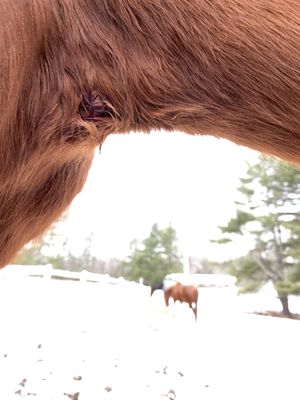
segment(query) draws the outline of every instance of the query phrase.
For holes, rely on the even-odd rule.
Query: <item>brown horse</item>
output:
[[[176,284],[164,290],[164,297],[166,306],[169,306],[169,301],[171,297],[175,302],[177,301],[188,303],[189,307],[193,310],[195,316],[195,320],[197,320],[197,311],[198,293],[198,289],[193,285],[184,285],[178,282]]]
[[[101,145],[109,134],[136,131],[149,132],[154,129],[177,130],[191,134],[206,134],[224,138],[300,165],[300,0],[176,0],[172,1],[152,0],[0,0],[0,267],[9,262],[23,245],[41,234],[59,217],[83,186],[90,168],[96,147]]]

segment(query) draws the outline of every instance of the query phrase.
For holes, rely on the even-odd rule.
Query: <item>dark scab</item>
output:
[[[79,106],[79,113],[81,117],[85,121],[95,123],[100,122],[103,118],[112,117],[113,113],[112,109],[107,105],[105,101],[101,100],[99,96],[91,93],[87,93],[83,98]]]
[[[81,102],[78,107],[78,112],[77,116],[83,121],[94,124],[100,128],[102,122],[107,121],[108,118],[112,118],[114,115],[113,109],[109,106],[105,100],[100,98],[98,95],[91,92],[87,92],[82,98]],[[70,144],[75,144],[83,141],[90,137],[90,133],[86,126],[81,125],[76,123],[63,129],[60,133],[60,138],[64,141]]]

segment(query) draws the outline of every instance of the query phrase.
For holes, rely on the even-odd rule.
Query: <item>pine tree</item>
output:
[[[170,226],[165,229],[159,229],[157,224],[154,224],[148,237],[141,242],[133,241],[133,248],[132,253],[128,258],[124,264],[124,272],[125,276],[132,280],[138,280],[143,277],[145,283],[149,285],[155,285],[161,282],[167,274],[175,272],[182,272],[183,268],[182,262],[176,245],[176,232],[174,228]]]
[[[230,272],[236,276],[243,291],[253,291],[258,289],[267,281],[272,280],[282,305],[283,314],[289,315],[288,294],[300,294],[300,177],[300,171],[292,167],[262,155],[259,163],[249,167],[246,177],[240,179],[241,185],[238,189],[244,199],[236,203],[238,207],[236,213],[236,217],[231,219],[226,226],[220,227],[224,237],[214,242],[225,243],[233,240],[236,235],[250,235],[254,244],[248,254],[230,263]]]

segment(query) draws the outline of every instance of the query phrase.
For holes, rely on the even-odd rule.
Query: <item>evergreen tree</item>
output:
[[[267,281],[272,280],[282,305],[283,313],[289,316],[288,294],[300,294],[300,171],[292,167],[262,155],[259,163],[249,167],[246,177],[240,179],[241,185],[238,189],[244,199],[237,203],[236,217],[230,220],[227,225],[220,228],[224,236],[219,240],[214,242],[225,243],[231,241],[237,235],[250,235],[254,244],[252,248],[246,256],[230,262],[230,272],[236,276],[243,291],[252,291],[257,290]]]
[[[123,272],[126,277],[132,280],[138,280],[143,277],[145,283],[149,285],[155,285],[160,283],[168,273],[182,272],[183,268],[182,262],[176,245],[176,232],[174,228],[170,226],[165,229],[159,229],[157,224],[153,224],[152,228],[149,236],[140,243],[133,241],[132,244],[133,249],[131,254],[123,265]]]

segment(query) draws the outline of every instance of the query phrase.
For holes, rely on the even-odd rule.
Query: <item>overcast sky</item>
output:
[[[62,228],[63,233],[68,236],[71,249],[79,254],[83,250],[84,238],[94,232],[93,251],[100,258],[107,259],[115,257],[122,258],[129,254],[130,242],[135,238],[140,240],[148,236],[152,225],[157,222],[162,229],[170,224],[177,230],[180,250],[187,256],[207,257],[216,260],[221,260],[244,251],[241,242],[229,247],[211,244],[210,239],[216,238],[218,234],[217,226],[225,224],[235,211],[234,202],[237,198],[237,188],[240,178],[246,171],[248,162],[255,161],[257,153],[235,145],[230,142],[209,137],[191,136],[180,133],[159,133],[155,132],[149,135],[140,134],[120,135],[112,135],[105,141],[100,154],[97,152],[88,180],[82,192],[77,197],[70,208],[68,217]]]

